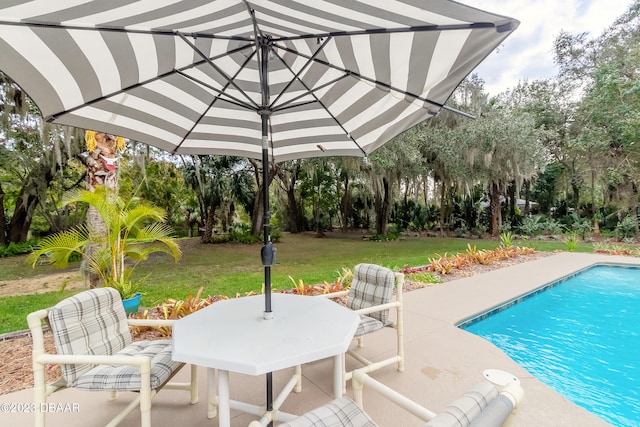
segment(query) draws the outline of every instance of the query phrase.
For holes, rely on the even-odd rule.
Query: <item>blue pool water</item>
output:
[[[623,427],[640,425],[640,269],[609,266],[598,266],[589,269],[520,302],[477,321],[468,322],[460,327],[493,343],[533,375],[569,399],[614,425]]]

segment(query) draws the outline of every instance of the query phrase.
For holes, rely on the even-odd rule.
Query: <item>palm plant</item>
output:
[[[37,249],[28,257],[28,261],[34,266],[41,257],[46,256],[52,265],[59,268],[66,268],[72,255],[79,254],[83,259],[83,272],[90,272],[99,276],[103,285],[113,287],[119,291],[123,299],[129,298],[138,291],[139,283],[131,281],[131,274],[136,266],[154,253],[160,252],[169,254],[177,262],[182,254],[179,246],[173,237],[173,230],[165,223],[165,211],[137,198],[125,200],[115,191],[101,184],[93,192],[83,189],[73,190],[67,194],[64,200],[65,204],[80,202],[87,203],[99,213],[104,222],[104,230],[94,230],[91,226],[83,225],[43,238]]]

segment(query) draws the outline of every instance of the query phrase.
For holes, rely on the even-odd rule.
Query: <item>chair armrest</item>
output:
[[[324,294],[315,295],[318,297],[329,298],[329,299],[343,297],[343,296],[347,296],[349,292],[349,290],[342,290],[344,291],[340,291]]]
[[[353,383],[354,401],[363,409],[363,395],[362,390],[365,385],[378,393],[382,396],[423,421],[427,422],[434,418],[436,414],[423,406],[367,375],[367,367],[354,370],[352,379]]]
[[[401,302],[402,302],[403,296],[403,290],[404,286],[405,276],[403,273],[396,272],[395,274],[396,284],[396,299]]]
[[[401,303],[398,301],[393,301],[395,302],[391,302],[374,306],[369,307],[360,309],[358,310],[354,310],[354,312],[361,315],[366,314],[378,312],[393,308],[401,307]]]
[[[67,355],[53,354],[45,353],[34,358],[34,362],[42,364],[66,364],[115,365],[131,365],[143,367],[146,366],[151,366],[151,358],[148,356],[136,356],[114,355]]]

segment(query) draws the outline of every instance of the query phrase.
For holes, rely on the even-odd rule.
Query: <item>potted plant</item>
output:
[[[82,190],[73,190],[65,196],[64,203],[84,202],[94,209],[102,219],[102,227],[81,225],[68,230],[48,236],[41,240],[37,249],[29,255],[28,260],[34,267],[41,257],[46,256],[55,267],[66,268],[72,255],[80,254],[83,261],[83,272],[98,275],[103,286],[111,286],[119,292],[123,301],[136,296],[139,302],[141,282],[132,280],[132,273],[136,266],[154,253],[161,252],[169,254],[176,262],[180,259],[181,251],[173,235],[173,230],[165,222],[165,214],[163,210],[135,197],[126,200],[115,191],[101,184],[94,191]]]
[[[112,280],[110,277],[105,284],[105,286],[111,287],[118,291],[121,297],[126,314],[136,313],[138,311],[142,295],[141,291],[142,285],[142,281],[133,281],[129,278],[131,271],[129,268],[125,274],[126,278],[122,279]]]

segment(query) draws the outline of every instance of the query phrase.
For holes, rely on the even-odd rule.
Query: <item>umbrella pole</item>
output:
[[[271,240],[270,231],[269,180],[268,132],[269,128],[269,119],[271,111],[268,107],[270,95],[268,81],[268,60],[269,48],[267,39],[260,37],[257,40],[260,47],[259,53],[260,67],[260,75],[262,98],[262,107],[259,112],[261,117],[262,149],[262,157],[263,199],[263,211],[264,245],[261,252],[263,267],[264,265],[265,295],[265,309],[263,315],[265,320],[273,319],[271,303],[271,266],[274,260],[274,249]],[[266,411],[269,412],[273,411],[273,383],[272,372],[266,373]],[[273,427],[273,419],[268,423],[268,427]]]
[[[261,251],[262,262],[264,267],[265,295],[265,303],[264,318],[268,320],[273,318],[271,303],[271,265],[273,264],[275,251],[271,241],[270,232],[271,228],[270,223],[269,192],[269,164],[268,159],[267,136],[263,133],[263,147],[262,151],[263,177],[263,217],[264,239],[264,244]],[[262,113],[263,132],[267,126],[268,117],[268,113]]]
[[[268,174],[268,158],[267,137],[265,134],[266,124],[268,120],[268,114],[262,113],[263,135],[263,148],[262,153],[263,175],[263,191],[264,215],[263,219],[264,235],[264,244],[261,255],[264,268],[265,290],[265,310],[263,316],[265,320],[273,319],[273,315],[271,305],[271,266],[273,262],[274,254],[274,250],[270,236],[270,220]],[[266,409],[268,413],[273,410],[273,389],[272,372],[266,373]],[[268,425],[269,427],[273,426],[273,420]]]

